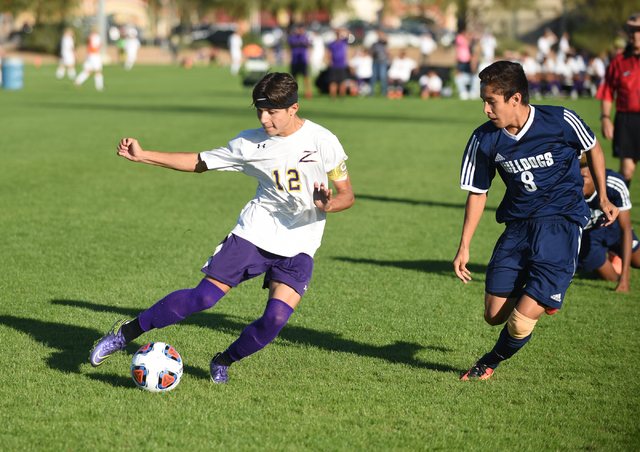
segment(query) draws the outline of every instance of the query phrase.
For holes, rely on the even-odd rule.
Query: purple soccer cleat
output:
[[[215,362],[216,358],[222,353],[217,353],[211,361],[210,363],[210,367],[211,381],[216,384],[225,384],[229,382],[228,376],[228,372],[229,366],[225,366],[216,364]]]
[[[114,324],[105,336],[95,342],[90,354],[89,360],[93,367],[97,367],[100,365],[116,352],[125,349],[126,343],[121,331],[122,326],[130,322],[129,320],[121,319]]]

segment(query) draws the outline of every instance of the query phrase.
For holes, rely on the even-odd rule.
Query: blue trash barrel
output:
[[[4,89],[11,90],[19,90],[23,88],[24,70],[24,64],[22,59],[13,57],[2,58],[2,85]]]

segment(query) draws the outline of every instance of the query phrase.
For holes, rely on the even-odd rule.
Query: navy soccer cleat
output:
[[[488,380],[491,376],[494,370],[486,365],[479,362],[476,362],[472,367],[460,380],[468,380],[475,379],[484,380]]]
[[[126,345],[126,342],[121,330],[123,326],[131,321],[124,319],[120,319],[110,329],[105,336],[95,342],[91,351],[89,359],[93,367],[97,367],[107,360],[112,355],[116,352],[124,349]]]
[[[228,376],[228,372],[229,366],[219,365],[215,363],[216,358],[222,353],[217,353],[211,361],[210,363],[210,367],[211,381],[216,384],[224,384],[229,382]]]

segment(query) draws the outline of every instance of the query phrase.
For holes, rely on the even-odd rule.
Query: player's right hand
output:
[[[469,260],[469,254],[468,250],[459,249],[453,262],[454,270],[458,278],[466,284],[473,279],[471,277],[471,272],[466,268],[466,264]]]
[[[129,160],[136,162],[139,162],[142,151],[142,149],[139,144],[138,141],[132,138],[123,138],[120,142],[117,147],[117,155],[124,157]]]

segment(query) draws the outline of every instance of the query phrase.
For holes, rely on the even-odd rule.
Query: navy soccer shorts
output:
[[[306,254],[302,253],[292,257],[285,257],[274,254],[257,247],[250,242],[231,233],[216,249],[215,253],[207,262],[201,271],[211,277],[232,287],[236,287],[242,282],[264,274],[263,288],[268,288],[270,280],[279,281],[293,288],[300,296],[304,295],[311,279],[314,262],[313,258]]]
[[[543,305],[560,310],[566,292],[576,270],[582,232],[581,226],[560,216],[550,216],[544,218],[510,222],[496,244],[487,270],[486,281],[486,292],[493,295],[505,297],[519,297],[524,293]]]
[[[607,250],[619,256],[622,256],[621,245],[620,229],[617,222],[607,227],[596,227],[590,230],[584,231],[583,239],[579,255],[578,271],[592,271],[597,269],[604,265],[607,259]],[[632,252],[635,252],[640,247],[640,243],[634,231],[633,233]]]

